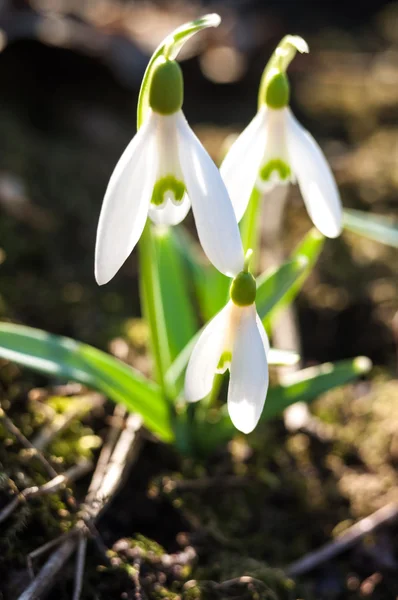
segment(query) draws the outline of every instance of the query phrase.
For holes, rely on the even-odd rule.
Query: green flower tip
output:
[[[176,61],[168,60],[161,58],[154,67],[151,79],[149,93],[149,105],[154,111],[163,115],[169,115],[174,113],[181,109],[183,102],[183,78],[181,69],[179,65]]]
[[[288,106],[290,97],[290,87],[287,75],[283,71],[274,70],[267,78],[267,83],[264,100],[267,105],[268,106],[273,109],[281,109]]]
[[[230,290],[230,296],[232,301],[235,305],[243,307],[252,305],[254,303],[256,296],[256,281],[252,274],[247,270],[242,271],[233,279]]]

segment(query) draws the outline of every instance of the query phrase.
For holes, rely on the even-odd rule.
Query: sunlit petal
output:
[[[170,200],[166,201],[164,205],[157,207],[151,204],[149,208],[149,216],[154,223],[161,225],[176,225],[184,219],[189,211],[191,204],[188,196],[186,193],[181,203],[177,205]]]
[[[227,154],[220,168],[220,172],[226,186],[232,202],[238,222],[240,221],[246,210],[250,197],[258,176],[260,166],[266,145],[268,109],[264,106],[259,110],[257,114],[251,122],[232,145]]]
[[[260,417],[264,404],[268,387],[268,367],[264,342],[257,323],[255,305],[240,309],[242,313],[235,339],[232,355],[232,361],[230,371],[230,380],[228,394],[228,408],[231,419],[237,429],[245,433],[251,432],[255,427]]]
[[[267,123],[266,142],[257,180],[257,188],[264,194],[268,193],[278,186],[283,185],[287,185],[295,180],[290,163],[286,132],[286,111],[281,109],[273,109],[269,108],[267,115]]]
[[[99,285],[107,283],[118,271],[132,251],[140,237],[146,221],[153,187],[156,168],[156,157],[154,153],[154,123],[149,116],[145,123],[127,147],[116,166],[109,182],[104,199],[99,220],[95,253],[95,277]]]
[[[188,125],[182,113],[178,121],[179,145],[179,155],[185,183],[191,202],[199,239],[203,249],[209,259],[217,269],[226,275],[233,276],[243,269],[244,261],[242,244],[235,214],[227,191],[216,166]]]
[[[228,303],[208,324],[204,329],[199,338],[194,348],[188,364],[185,380],[185,397],[188,402],[193,402],[204,398],[212,389],[213,381],[224,347],[225,340],[228,335],[228,328],[230,320],[231,303]]]
[[[267,357],[270,349],[270,345],[268,337],[261,320],[258,314],[256,312],[256,322],[264,348]]]
[[[334,177],[322,151],[314,139],[298,122],[289,109],[286,109],[287,127],[287,139],[291,163],[310,217],[321,233],[328,237],[334,238],[340,234],[342,227],[342,209],[340,197]]]

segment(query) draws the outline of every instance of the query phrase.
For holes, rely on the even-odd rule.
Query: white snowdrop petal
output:
[[[216,166],[187,123],[184,116],[180,112],[178,122],[179,144],[179,157],[185,183],[191,202],[199,239],[203,249],[209,259],[218,270],[228,276],[234,276],[243,269],[244,263],[243,249],[235,213],[226,189],[219,172]]]
[[[232,145],[227,154],[220,168],[220,172],[228,191],[233,205],[238,223],[245,213],[251,194],[257,179],[266,144],[268,109],[264,106],[259,110],[257,114]]]
[[[188,196],[186,193],[182,201],[178,206],[168,199],[165,204],[159,207],[150,205],[149,210],[149,217],[155,224],[162,225],[167,225],[174,226],[181,222],[186,216],[189,211],[191,204]]]
[[[322,151],[312,136],[298,122],[290,110],[286,108],[287,128],[287,138],[290,158],[293,170],[296,176],[308,213],[314,224],[324,236],[335,238],[341,233],[342,225],[342,209],[340,197],[335,180],[329,165]]]
[[[185,379],[185,397],[188,402],[193,402],[202,399],[211,391],[216,370],[223,351],[224,342],[226,337],[230,319],[231,303],[228,303],[206,326],[197,341],[190,358],[187,369]]]
[[[270,349],[270,345],[268,337],[262,322],[259,316],[256,311],[256,324],[259,331],[266,355],[268,356],[269,351]]]
[[[105,195],[98,224],[95,254],[95,276],[98,284],[103,285],[113,278],[132,251],[140,237],[146,221],[154,182],[156,167],[156,157],[154,153],[154,123],[149,115],[146,122],[137,133],[125,150],[115,168],[109,182]]]
[[[263,340],[257,323],[255,305],[240,309],[242,313],[235,339],[232,355],[232,359],[230,371],[230,380],[228,394],[228,410],[232,421],[236,428],[245,433],[251,432],[255,427],[260,417],[264,404],[268,387],[268,369],[266,353]]]

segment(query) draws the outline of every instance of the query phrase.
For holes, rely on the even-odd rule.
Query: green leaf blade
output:
[[[193,308],[193,304],[189,294],[189,284],[188,273],[181,257],[173,228],[155,228],[153,234],[155,247],[157,276],[159,283],[163,309],[171,360],[174,360],[197,332],[198,326]]]
[[[142,374],[102,351],[69,338],[53,335],[41,330],[10,323],[0,323],[0,357],[51,377],[73,380],[101,391],[115,402],[124,404],[129,410],[139,413],[147,427],[164,441],[173,441],[173,433],[171,428],[169,408],[161,393],[159,386],[145,378]]]
[[[374,241],[396,248],[398,248],[398,223],[385,216],[366,213],[365,212],[346,208],[343,212],[343,222],[344,228],[352,232],[366,237]]]
[[[372,365],[371,361],[365,357],[356,357],[358,358],[339,361],[335,363],[327,363],[301,370],[293,374],[285,384],[272,387],[268,392],[261,419],[263,421],[276,417],[289,406],[297,402],[304,402],[308,403],[312,401],[320,395],[330,390],[343,385],[368,372]]]
[[[301,263],[302,267],[302,271],[284,293],[263,318],[263,323],[266,328],[270,329],[275,316],[294,301],[314,267],[323,248],[325,240],[324,236],[317,230],[314,227],[303,239],[291,255],[291,261]]]
[[[292,287],[303,274],[307,266],[307,262],[300,257],[298,257],[281,265],[281,266],[266,272],[257,279],[257,286],[256,305],[258,314],[263,321],[269,318],[270,313],[276,309],[288,294]]]

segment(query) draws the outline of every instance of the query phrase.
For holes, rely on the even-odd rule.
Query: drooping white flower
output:
[[[232,421],[237,429],[245,433],[251,432],[255,427],[260,417],[266,397],[268,386],[268,370],[267,355],[270,347],[267,336],[254,304],[255,294],[255,279],[246,272],[242,272],[235,279],[231,287],[231,299],[223,309],[210,321],[201,334],[193,350],[187,368],[185,382],[185,397],[188,402],[195,402],[205,397],[211,391],[215,374],[225,372],[229,367],[230,375],[228,394],[228,410]]]
[[[323,153],[316,141],[299,123],[288,106],[289,92],[286,74],[277,71],[274,77],[270,76],[266,97],[257,114],[231,147],[221,166],[221,173],[230,195],[238,222],[242,218],[248,204],[254,185],[262,192],[270,191],[275,185],[293,183],[297,181],[309,215],[315,225],[324,236],[334,238],[340,234],[342,227],[342,210],[340,197],[334,177]]]
[[[149,96],[150,109],[143,125],[127,147],[119,161],[110,179],[101,210],[97,234],[95,265],[96,280],[101,285],[111,280],[137,244],[145,225],[148,215],[155,224],[176,225],[184,219],[192,205],[199,239],[205,253],[217,269],[229,276],[235,275],[243,268],[244,256],[237,221],[228,193],[217,168],[189,126],[182,112],[183,86],[181,70],[175,61],[161,59],[153,75]]]

